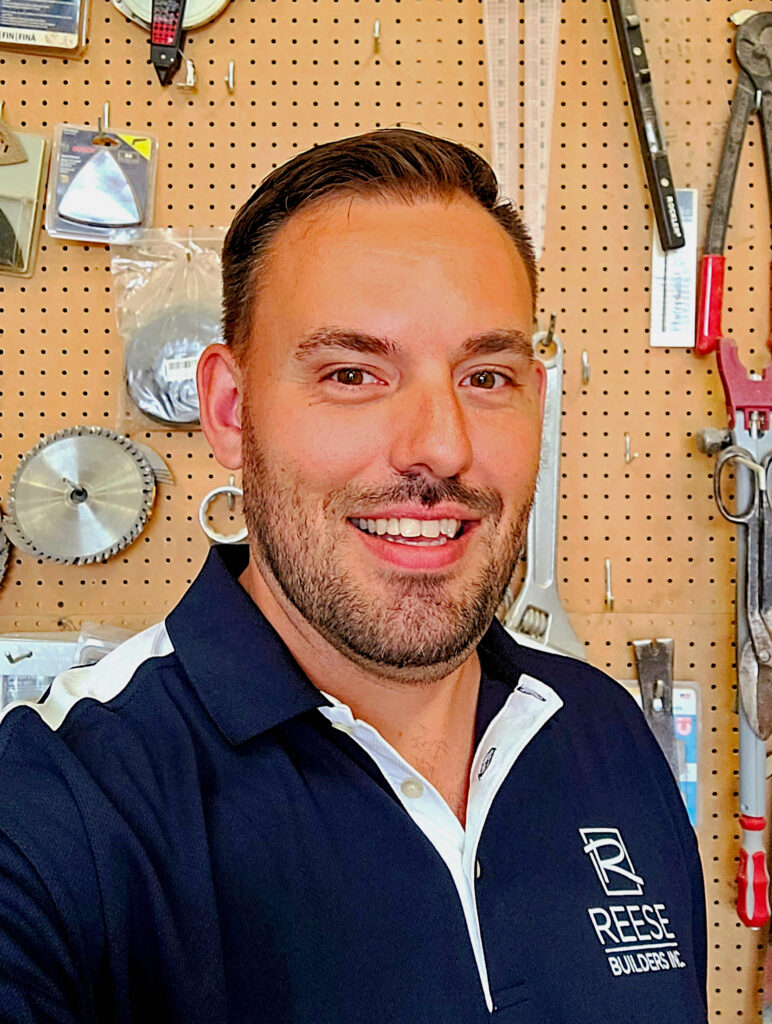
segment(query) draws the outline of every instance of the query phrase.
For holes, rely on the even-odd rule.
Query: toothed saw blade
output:
[[[109,429],[90,426],[80,426],[61,430],[44,438],[23,457],[12,479],[8,502],[9,514],[3,521],[3,528],[12,542],[33,555],[66,564],[85,564],[107,560],[135,540],[146,524],[155,499],[155,476],[150,463],[142,452],[130,439]]]
[[[6,572],[9,555],[9,547],[10,547],[8,538],[1,527],[0,530],[0,583],[2,583]]]

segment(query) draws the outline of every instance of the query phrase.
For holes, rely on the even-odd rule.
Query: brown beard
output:
[[[474,579],[465,581],[458,597],[449,593],[456,572],[423,577],[386,568],[373,572],[373,579],[388,596],[380,599],[375,590],[370,594],[342,567],[337,567],[334,531],[320,535],[306,511],[302,487],[282,483],[258,442],[246,409],[243,418],[243,508],[250,539],[251,553],[264,577],[273,577],[284,596],[323,638],[353,662],[380,677],[426,683],[445,676],[468,658],[491,623],[510,580],[525,538],[532,494],[519,510],[508,533],[501,537],[496,529],[504,511],[500,497],[492,490],[471,488],[455,479],[432,481],[418,475],[397,477],[391,486],[378,490],[346,486],[329,493],[322,508],[327,524],[344,524],[350,510],[409,503],[431,508],[442,502],[453,502],[482,515],[480,528],[490,531],[485,543],[488,557]]]

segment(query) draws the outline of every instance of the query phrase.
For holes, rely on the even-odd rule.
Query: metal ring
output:
[[[232,544],[239,543],[247,538],[247,529],[245,525],[236,533],[227,535],[216,532],[207,524],[206,517],[209,506],[216,497],[222,494],[237,497],[243,497],[243,492],[241,488],[229,484],[217,487],[210,491],[202,500],[199,510],[199,521],[202,529],[208,538],[215,543]]]
[[[734,513],[729,510],[724,501],[722,487],[723,472],[728,463],[738,461],[749,469],[754,474],[760,471],[764,472],[764,468],[752,460],[746,450],[738,446],[730,446],[719,453],[714,472],[714,496],[720,512],[727,520],[736,524],[747,524],[759,515],[760,509],[759,499],[763,489],[760,486],[758,476],[753,475],[748,503],[745,509]]]

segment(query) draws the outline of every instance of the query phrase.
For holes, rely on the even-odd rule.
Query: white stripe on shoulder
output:
[[[69,712],[79,700],[88,697],[104,703],[116,697],[130,682],[139,667],[150,658],[165,656],[173,652],[173,645],[166,630],[165,623],[161,622],[139,633],[122,643],[95,665],[67,670],[56,677],[45,702],[41,704],[23,700],[15,701],[7,705],[0,713],[0,721],[16,708],[25,707],[35,711],[52,730],[58,729]]]

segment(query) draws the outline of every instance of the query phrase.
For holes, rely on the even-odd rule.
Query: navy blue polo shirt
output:
[[[483,675],[475,729],[479,741],[502,717],[554,693],[553,713],[536,721],[486,807],[479,835],[473,897],[490,993],[488,1006],[456,884],[434,845],[411,817],[372,756],[319,711],[330,704],[301,671],[280,639],[236,580],[247,559],[243,549],[215,548],[188,593],[164,622],[134,637],[94,668],[73,670],[58,678],[42,705],[10,705],[0,727],[0,1022],[114,1022],[188,1024],[564,1024],[705,1024],[705,925],[702,880],[696,843],[676,785],[635,704],[619,685],[584,663],[519,646],[494,622],[479,647]],[[494,756],[487,751],[477,777]]]

